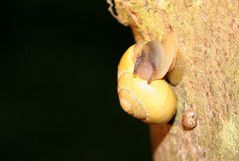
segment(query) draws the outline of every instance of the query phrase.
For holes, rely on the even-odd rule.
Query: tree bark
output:
[[[170,28],[175,32],[179,40],[180,47],[184,50],[182,54],[185,61],[186,67],[182,81],[176,86],[172,87],[177,97],[178,102],[176,115],[171,124],[157,125],[150,125],[153,150],[153,157],[154,161],[172,161],[183,160],[188,161],[199,160],[216,161],[221,160],[234,161],[239,160],[239,56],[239,2],[234,0],[141,0],[114,0],[115,6],[117,14],[112,13],[117,20],[121,23],[132,28],[136,42],[140,40],[150,40],[156,38],[161,40]],[[197,126],[191,130],[185,130],[182,126],[181,122],[183,111],[191,109],[196,111],[197,115]]]

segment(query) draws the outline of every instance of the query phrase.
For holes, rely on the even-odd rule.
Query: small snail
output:
[[[183,127],[187,130],[194,129],[192,128],[196,127],[197,123],[197,116],[195,111],[193,110],[187,110],[186,112],[185,110],[182,116],[182,123]]]
[[[170,86],[166,81],[162,79],[169,71],[172,71],[175,65],[176,55],[178,49],[176,36],[171,32],[162,43],[155,40],[147,42],[146,43],[142,41],[136,44],[131,46],[123,55],[118,66],[118,92],[120,103],[123,109],[129,114],[147,123],[157,123],[159,124],[167,122],[173,117],[176,111],[176,97]]]

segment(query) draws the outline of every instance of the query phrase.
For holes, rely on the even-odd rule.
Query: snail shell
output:
[[[126,51],[122,57],[118,66],[118,94],[120,103],[122,107],[126,112],[134,117],[139,119],[147,123],[155,123],[159,124],[167,122],[173,117],[176,111],[176,98],[170,86],[166,81],[162,79],[152,81],[149,85],[146,80],[144,80],[137,76],[133,74],[134,70],[134,67],[137,56],[134,51],[135,49],[135,44]]]
[[[197,116],[195,111],[193,110],[186,110],[188,111],[184,111],[182,118],[182,124],[186,130],[189,130],[194,128],[195,126],[196,128],[197,122]]]

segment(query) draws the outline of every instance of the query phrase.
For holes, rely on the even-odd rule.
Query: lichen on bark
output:
[[[170,28],[177,34],[181,48],[183,49],[183,56],[185,60],[186,68],[183,79],[178,86],[172,87],[177,95],[178,102],[177,106],[178,110],[172,125],[152,125],[151,129],[152,143],[154,148],[153,157],[155,161],[168,161],[184,160],[188,161],[197,160],[206,160],[210,161],[225,160],[239,160],[239,100],[238,102],[239,94],[239,6],[238,1],[229,0],[136,0],[115,0],[115,7],[117,14],[115,17],[120,23],[131,27],[136,41],[156,39],[161,40]],[[198,120],[198,126],[192,130],[188,131],[184,129],[181,124],[182,111],[192,109],[197,112]]]

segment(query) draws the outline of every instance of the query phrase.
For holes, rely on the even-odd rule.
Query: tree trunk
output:
[[[154,161],[171,161],[182,160],[191,161],[196,160],[219,161],[234,161],[239,160],[239,56],[239,2],[231,0],[132,0],[115,0],[115,7],[117,15],[110,9],[114,17],[121,23],[132,28],[136,41],[142,40],[150,40],[155,38],[162,39],[166,32],[171,29],[175,32],[179,40],[180,47],[184,50],[182,54],[185,59],[186,67],[182,81],[176,86],[172,87],[177,97],[178,102],[176,115],[171,124],[157,125],[150,125],[153,150],[153,157]],[[196,111],[197,115],[197,125],[194,129],[186,130],[182,127],[181,121],[183,112],[190,109]]]

